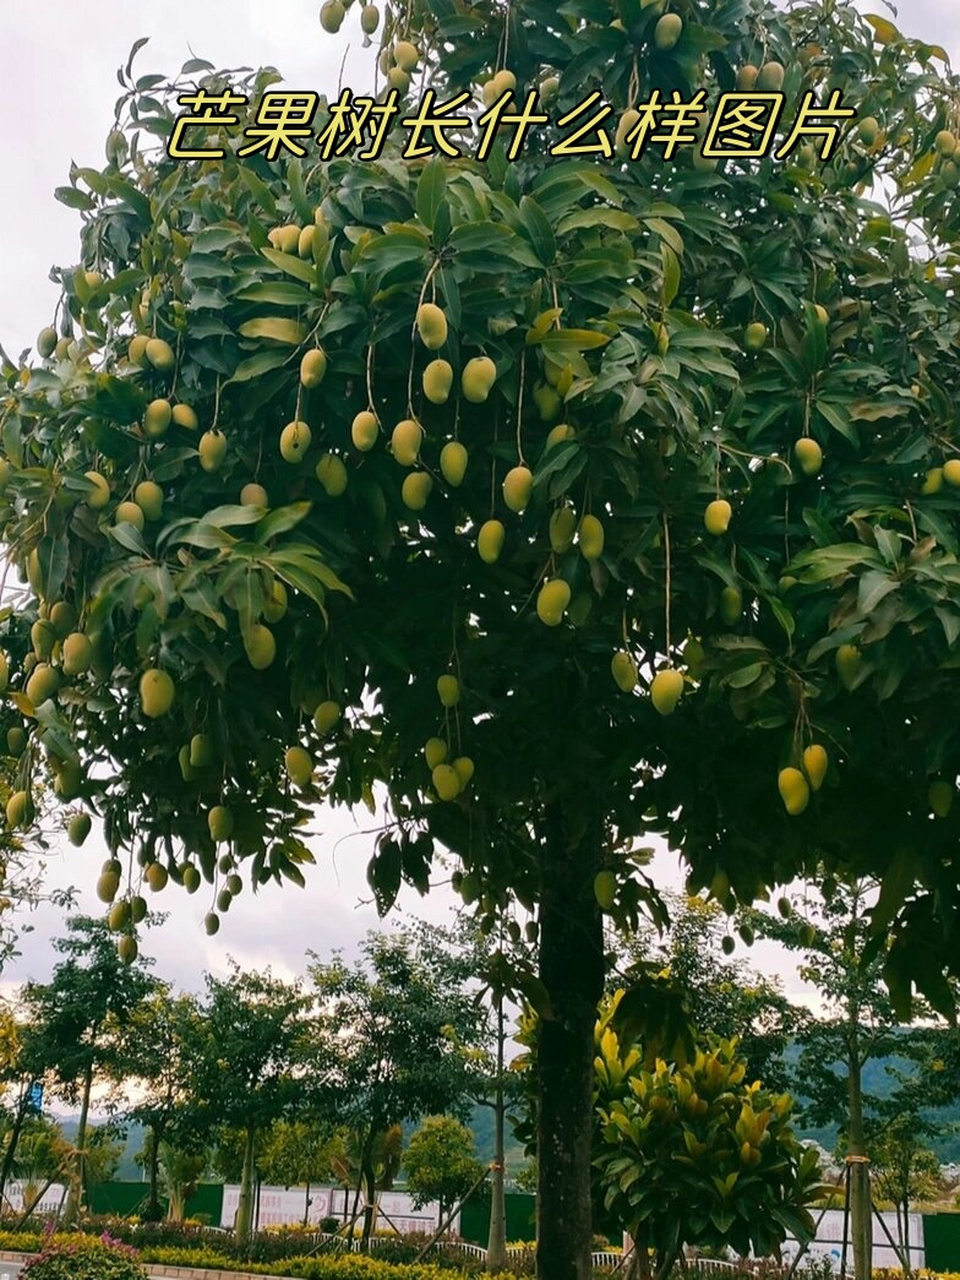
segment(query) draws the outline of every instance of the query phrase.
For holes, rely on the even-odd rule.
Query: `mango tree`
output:
[[[245,881],[304,880],[304,825],[317,801],[374,806],[378,783],[389,815],[369,875],[384,910],[405,880],[426,891],[437,843],[459,856],[458,887],[490,924],[520,905],[537,911],[540,934],[540,1274],[561,1280],[589,1274],[591,1033],[603,981],[602,909],[629,926],[655,895],[630,855],[640,834],[665,833],[688,861],[692,883],[741,902],[824,861],[888,880],[889,980],[902,1005],[915,984],[944,1006],[943,969],[958,969],[955,781],[960,743],[950,709],[958,657],[956,375],[956,84],[942,52],[842,3],[775,6],[752,0],[569,0],[565,3],[413,0],[382,24],[380,66],[402,117],[481,86],[487,116],[434,144],[400,120],[377,141],[375,110],[353,135],[339,106],[319,100],[312,141],[270,146],[272,70],[234,75],[193,59],[174,82],[125,70],[105,168],[74,168],[59,197],[83,217],[79,263],[56,270],[63,301],[33,356],[4,362],[2,536],[37,600],[31,652],[10,646],[8,704],[27,735],[9,824],[28,821],[27,786],[49,761],[60,793],[98,812],[114,854],[102,896],[131,902],[115,919],[130,955],[142,882],[209,888],[211,933]],[[674,147],[669,109],[652,124],[645,101],[711,103],[736,88],[786,94],[776,156],[704,155],[705,117]],[[841,101],[858,115],[786,143],[799,112]],[[512,96],[541,120],[523,135],[500,116]],[[192,159],[166,154],[181,109],[204,119],[176,136]],[[327,29],[346,19],[336,0],[322,10]],[[572,140],[606,102],[612,111]]]

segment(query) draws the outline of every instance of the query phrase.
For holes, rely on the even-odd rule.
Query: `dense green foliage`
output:
[[[755,52],[755,31],[788,68],[786,92],[837,86],[882,132],[869,146],[852,130],[827,163],[733,163],[704,173],[650,153],[631,165],[550,158],[548,129],[510,166],[499,143],[485,167],[464,159],[401,162],[395,138],[377,163],[238,160],[175,162],[124,139],[105,170],[77,170],[70,202],[84,209],[83,267],[62,271],[65,330],[84,335],[43,367],[8,370],[3,439],[9,466],[6,535],[42,601],[70,603],[95,647],[94,666],[37,707],[20,691],[12,701],[68,773],[105,814],[112,848],[132,841],[178,876],[184,852],[212,879],[216,856],[205,813],[219,801],[234,808],[233,855],[255,875],[299,875],[307,854],[295,828],[317,796],[358,803],[382,777],[407,838],[385,843],[373,877],[385,906],[403,875],[425,888],[431,844],[407,823],[421,813],[497,897],[509,885],[536,899],[537,867],[521,846],[516,816],[562,778],[593,778],[612,830],[625,840],[650,823],[672,831],[704,884],[720,869],[741,899],[807,865],[812,831],[830,860],[850,860],[845,814],[868,783],[879,802],[857,815],[859,846],[879,872],[923,865],[926,888],[894,909],[893,936],[916,926],[915,944],[894,946],[889,967],[902,997],[910,976],[941,996],[936,974],[952,952],[936,905],[951,893],[952,817],[929,829],[928,781],[955,775],[953,730],[943,718],[957,628],[952,593],[957,501],[950,485],[923,492],[925,472],[952,457],[952,260],[913,258],[902,222],[865,197],[866,184],[888,175],[898,215],[910,211],[936,242],[950,233],[955,202],[931,148],[951,87],[932,50],[839,7],[796,5],[788,16],[751,4],[690,8],[683,42],[667,57],[649,44],[654,12],[616,30],[585,2],[570,23],[531,0],[532,27],[513,11],[509,57],[523,83],[547,60],[559,71],[561,107],[593,82],[622,110],[632,77],[689,91],[702,79],[721,88]],[[433,471],[442,441],[461,434],[474,460],[461,486],[440,485],[416,514],[399,499],[405,471],[379,447],[361,454],[349,444],[353,414],[369,407],[386,430],[415,413],[425,424],[424,464]],[[456,366],[484,351],[498,369],[489,404],[430,405],[415,390],[425,360],[413,327],[416,297],[437,299],[450,315],[446,350]],[[418,13],[437,86],[458,87],[497,61],[503,14],[490,3],[474,9],[468,48],[453,12]],[[626,644],[647,681],[692,633],[705,657],[688,664],[687,711],[662,724],[645,698],[623,696],[608,676],[611,655]],[[785,817],[767,761],[791,762],[816,737],[843,763],[800,822]],[[495,567],[481,562],[472,545],[506,471],[530,456],[538,482]],[[477,763],[476,805],[432,803],[420,749],[433,729]],[[550,549],[548,518],[562,506],[601,513],[607,536],[600,561]],[[203,468],[192,421],[152,434],[142,424],[148,402],[182,401],[228,446],[221,466]],[[561,760],[541,734],[570,663],[578,670],[577,727]],[[546,629],[529,606],[545,573],[570,583],[577,625]],[[181,716],[145,717],[136,702],[140,672],[157,664],[174,677]],[[550,425],[533,392],[562,378],[576,435],[542,453]],[[116,504],[149,476],[165,490],[160,520],[115,522]],[[151,81],[149,106],[131,86],[120,107],[167,131],[176,87]],[[313,425],[308,469],[285,461],[271,440],[299,412]],[[313,259],[280,252],[267,239],[275,222],[315,222]],[[135,331],[171,342],[176,368],[142,368],[125,357]],[[206,735],[221,769],[190,769],[188,806],[177,754],[196,732]],[[305,791],[289,788],[283,753],[294,742],[309,748],[317,771]],[[261,625],[276,626],[279,658],[251,679],[247,651]],[[825,448],[822,471],[810,479],[789,461],[794,440],[808,433]],[[703,535],[703,506],[721,492],[737,513],[728,536]],[[319,343],[329,359],[321,388],[304,391],[296,358]],[[466,695],[461,709],[444,715],[432,685],[453,664]],[[346,465],[347,491],[333,498],[310,468],[332,452]],[[772,338],[760,354],[740,350],[742,326],[762,316]],[[308,721],[325,699],[347,712],[332,735]],[[833,661],[841,644],[858,645],[863,663],[842,678]],[[91,467],[106,475],[108,507],[91,509]],[[237,497],[250,480],[265,486],[271,511]],[[648,764],[677,766],[652,778],[628,744],[642,740]],[[725,622],[720,594],[738,591],[742,609]],[[22,688],[25,655],[12,655],[12,686]],[[266,72],[238,87],[256,95],[271,80]],[[275,580],[286,587],[288,609],[270,602]],[[915,710],[905,734],[899,706]]]
[[[439,1203],[441,1220],[477,1182],[485,1168],[475,1157],[473,1135],[467,1127],[453,1117],[443,1116],[427,1116],[411,1138],[403,1158],[407,1189],[413,1194],[415,1207],[434,1200]]]
[[[790,106],[838,91],[861,118],[830,153],[811,144],[780,160],[613,152],[558,157],[556,115],[511,163],[502,134],[483,163],[464,155],[409,159],[395,130],[376,161],[245,154],[223,126],[224,156],[175,162],[162,148],[187,85],[223,90],[231,77],[192,60],[176,83],[126,72],[105,168],[75,169],[63,197],[84,219],[79,263],[62,269],[61,339],[39,359],[4,364],[2,531],[42,613],[25,644],[32,603],[10,624],[10,710],[29,731],[9,825],[29,822],[27,789],[47,753],[60,791],[102,812],[110,852],[132,854],[108,896],[136,896],[141,881],[216,885],[211,933],[245,879],[302,881],[311,855],[300,830],[317,800],[371,806],[379,782],[389,813],[369,874],[379,908],[389,909],[403,880],[426,892],[437,841],[460,856],[459,888],[491,927],[518,902],[541,915],[541,1112],[559,1165],[540,1168],[546,1196],[570,1186],[577,1202],[546,1207],[541,1244],[583,1274],[590,1030],[603,978],[600,906],[625,923],[660,907],[633,849],[646,832],[665,833],[686,857],[692,881],[742,903],[821,864],[884,881],[885,976],[902,1017],[916,985],[941,1012],[953,1007],[945,970],[960,972],[957,926],[960,736],[952,710],[960,648],[956,260],[950,249],[960,216],[952,133],[957,82],[940,51],[834,0],[778,8],[764,0],[676,0],[672,12],[623,0],[481,0],[466,11],[447,0],[417,0],[383,25],[385,72],[405,38],[438,94],[475,89],[508,68],[522,92],[567,113],[592,90],[620,117],[650,88],[683,96],[732,90],[745,66],[773,64]],[[441,350],[456,381],[447,401],[426,394],[424,367]],[[255,98],[276,78],[266,70],[229,85]],[[356,414],[373,413],[380,433],[357,440]],[[444,324],[417,325],[423,302],[443,309]],[[466,471],[442,461],[451,443],[467,450]],[[576,1242],[553,1235],[561,1221],[582,1223]],[[422,756],[430,738],[449,757],[430,767]]]
[[[814,1224],[808,1207],[820,1194],[817,1152],[801,1147],[792,1130],[792,1098],[774,1094],[746,1077],[746,1064],[737,1054],[735,1041],[712,1041],[684,1065],[659,1061],[645,1070],[641,1049],[621,1044],[610,1024],[617,996],[598,1022],[597,1099],[601,1138],[594,1158],[605,1213],[628,1230],[640,1247],[642,1275],[646,1249],[654,1252],[652,1272],[661,1280],[668,1275],[686,1244],[714,1249],[730,1246],[739,1255],[773,1256],[788,1235],[803,1241],[813,1238]]]

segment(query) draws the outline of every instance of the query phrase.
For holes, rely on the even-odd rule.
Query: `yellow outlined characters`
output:
[[[579,155],[601,153],[607,160],[614,156],[613,144],[608,134],[600,127],[604,121],[613,114],[613,108],[608,104],[602,104],[592,117],[570,136],[553,145],[548,152],[551,156]],[[595,91],[557,121],[559,127],[564,128],[592,110],[601,99],[600,91]],[[583,137],[593,130],[597,130],[598,140],[594,143],[578,145]]]
[[[703,157],[721,159],[734,158],[759,158],[765,156],[773,140],[774,131],[784,109],[785,99],[781,92],[726,92],[721,95],[713,114],[702,149]]]
[[[463,153],[445,137],[444,130],[451,128],[469,128],[471,123],[469,117],[451,115],[472,99],[467,90],[442,103],[436,104],[437,93],[428,88],[416,115],[403,118],[401,122],[402,127],[410,129],[411,133],[402,155],[403,159],[414,159],[432,155],[438,149],[454,159]],[[421,142],[421,136],[427,129],[433,132],[433,142]]]
[[[697,131],[706,101],[706,90],[700,89],[690,101],[683,100],[679,92],[673,91],[673,103],[661,101],[659,90],[655,89],[649,99],[637,107],[638,117],[632,128],[627,132],[624,140],[630,148],[629,159],[639,160],[648,142],[664,146],[663,157],[667,160],[672,159],[678,147],[696,144],[698,138]]]
[[[368,131],[373,135],[367,150],[356,153],[360,161],[376,160],[380,156],[393,118],[399,111],[397,89],[390,90],[384,102],[378,103],[368,97],[353,97],[351,89],[344,89],[339,100],[329,106],[329,118],[316,140],[324,161],[344,155],[363,145]]]
[[[507,161],[516,161],[523,146],[530,128],[534,124],[549,124],[549,116],[544,113],[536,113],[534,109],[540,99],[536,89],[528,93],[523,107],[519,113],[506,114],[506,110],[512,99],[512,92],[507,90],[477,121],[485,130],[476,154],[477,161],[487,161],[500,126],[516,125],[516,130],[507,152]]]
[[[213,125],[235,125],[239,123],[239,118],[230,108],[246,106],[248,97],[227,92],[209,95],[206,90],[200,89],[196,93],[180,95],[177,100],[182,107],[193,108],[193,114],[184,112],[176,118],[167,146],[167,153],[170,158],[179,160],[224,158],[226,153],[223,147],[186,148],[183,144],[183,136],[190,126],[209,127]]]
[[[829,159],[837,143],[840,131],[839,121],[853,118],[856,114],[854,109],[841,107],[842,92],[838,89],[833,91],[827,106],[818,106],[814,91],[809,90],[805,93],[792,130],[783,144],[774,154],[776,159],[785,159],[802,139],[816,137],[822,139],[819,156],[823,162]],[[825,120],[829,123],[815,123]]]
[[[244,129],[244,136],[252,140],[237,151],[238,158],[263,151],[268,161],[274,162],[283,149],[302,159],[308,152],[296,139],[311,137],[313,121],[320,97],[315,92],[271,91],[264,94],[258,107],[254,124]]]

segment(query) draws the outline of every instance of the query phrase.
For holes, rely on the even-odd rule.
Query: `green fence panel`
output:
[[[140,1213],[146,1205],[150,1188],[146,1182],[113,1181],[94,1185],[90,1188],[89,1199],[90,1208],[93,1214],[126,1217]],[[223,1186],[219,1184],[201,1184],[187,1202],[186,1211],[188,1217],[205,1216],[213,1226],[220,1226],[223,1198]],[[166,1199],[161,1195],[161,1204],[166,1207]]]
[[[507,1193],[505,1197],[506,1207],[506,1233],[508,1242],[523,1241],[532,1241],[536,1238],[535,1225],[535,1196],[525,1193]],[[488,1241],[490,1218],[490,1197],[475,1197],[461,1209],[460,1234],[464,1240],[486,1247]]]
[[[960,1214],[940,1213],[938,1214],[924,1214],[923,1219],[925,1266],[930,1270],[940,1272],[960,1272]]]
[[[219,1226],[221,1221],[224,1188],[223,1184],[200,1184],[195,1192],[186,1202],[186,1214],[187,1218],[202,1216],[209,1219],[210,1225]]]
[[[114,1181],[92,1185],[89,1190],[88,1201],[92,1213],[99,1215],[110,1215],[124,1217],[135,1215],[145,1207],[149,1193],[149,1185],[143,1182],[124,1182]]]

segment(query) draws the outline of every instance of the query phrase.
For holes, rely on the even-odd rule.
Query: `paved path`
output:
[[[4,1261],[0,1261],[0,1280],[15,1280],[21,1273],[22,1264]],[[173,1278],[153,1275],[150,1280],[173,1280]]]

